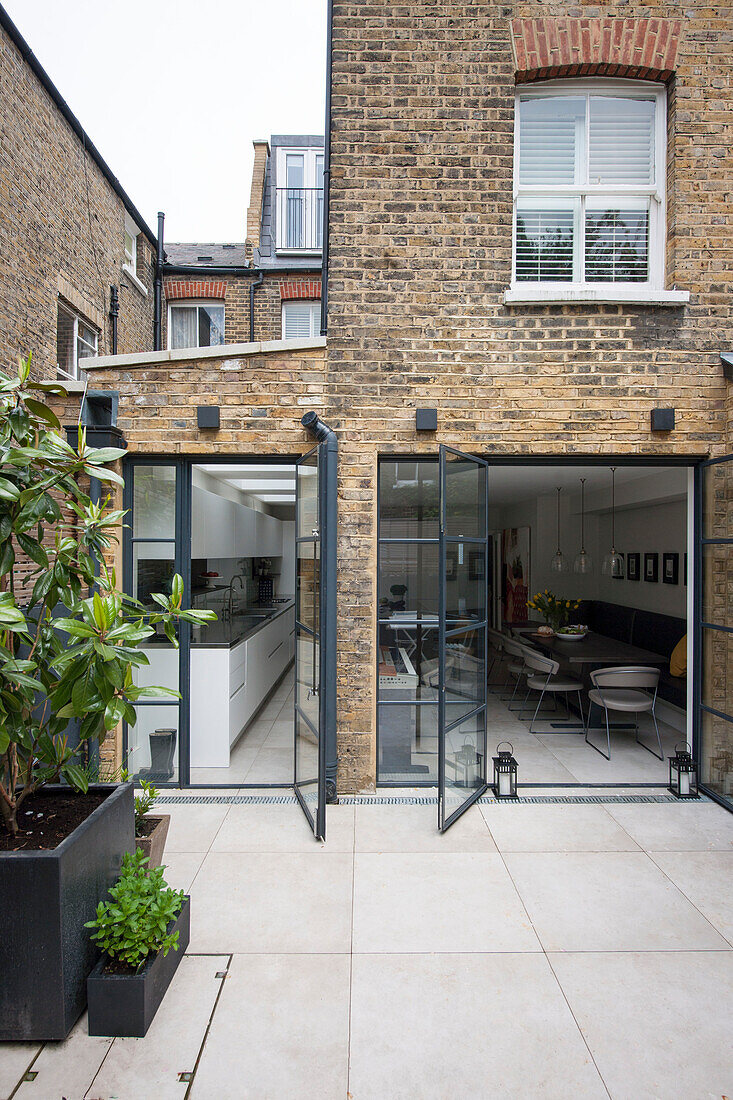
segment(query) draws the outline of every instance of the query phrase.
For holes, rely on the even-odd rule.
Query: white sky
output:
[[[252,141],[278,133],[324,133],[326,0],[117,0],[3,0],[6,10],[153,231],[158,209],[166,212],[166,241],[243,241],[252,165]]]

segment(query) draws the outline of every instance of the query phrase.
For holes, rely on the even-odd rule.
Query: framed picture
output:
[[[641,557],[640,553],[627,553],[627,579],[630,581],[640,581],[641,577]]]
[[[480,580],[484,579],[486,575],[485,562],[485,554],[483,550],[478,551],[469,551],[468,558],[468,576],[470,580]]]
[[[625,573],[625,555],[621,552],[617,552],[617,555],[620,560],[618,570],[611,573],[613,579],[624,579]]]
[[[644,579],[646,582],[657,583],[658,579],[659,557],[658,553],[644,553]]]
[[[458,553],[457,549],[446,549],[446,579],[449,581],[455,581],[457,577],[458,557]]]
[[[502,617],[505,623],[526,623],[528,619],[527,601],[530,587],[530,526],[514,528],[507,528],[502,531],[501,546]]]
[[[679,553],[663,553],[663,574],[662,579],[664,583],[676,585],[679,583]]]

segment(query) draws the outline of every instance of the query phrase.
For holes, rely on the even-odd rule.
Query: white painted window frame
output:
[[[99,354],[99,332],[91,322],[79,314],[65,301],[58,299],[57,304],[58,310],[68,315],[73,321],[73,358],[72,367],[70,373],[57,362],[57,374],[63,379],[79,380],[84,369],[80,364],[87,358],[96,358]],[[92,332],[95,338],[93,346],[78,332],[80,323]],[[80,342],[93,350],[95,354],[80,359],[78,354]]]
[[[292,340],[309,339],[320,336],[321,318],[321,312],[322,306],[321,299],[304,299],[289,299],[282,302],[281,309],[281,331],[283,340],[287,339]],[[287,338],[285,332],[285,316],[287,307],[296,304],[307,304],[310,308],[310,325],[311,331],[308,337],[295,337]]]
[[[667,112],[666,86],[651,82],[619,79],[618,80],[590,79],[564,79],[517,86],[515,97],[512,236],[512,282],[504,297],[505,304],[542,301],[646,302],[675,305],[689,300],[689,292],[665,289]],[[520,186],[520,103],[522,99],[585,96],[587,101],[591,95],[655,99],[654,181],[650,186],[577,183],[573,185]],[[580,209],[576,216],[574,239],[574,272],[582,275],[584,259],[585,221],[583,215],[586,198],[613,196],[646,198],[649,202],[649,279],[643,282],[593,282],[580,279],[569,281],[516,280],[517,209],[520,199],[528,197],[545,198],[553,195],[573,200]],[[589,155],[590,126],[585,126],[585,162],[587,166]]]
[[[282,146],[277,148],[275,188],[275,248],[278,253],[290,255],[317,255],[321,253],[322,248],[292,248],[282,244],[281,234],[284,223],[284,214],[281,202],[283,191],[286,187],[287,156],[295,154],[304,156],[304,189],[312,191],[312,200],[315,200],[315,191],[317,187],[317,162],[319,157],[325,162],[325,152],[323,147]],[[307,210],[303,218],[307,221],[309,214]]]
[[[137,252],[138,238],[140,231],[128,213],[125,213],[125,218],[123,240],[123,244],[125,259],[123,266],[132,275],[137,276]],[[127,236],[131,237],[132,245],[129,250],[125,238]]]
[[[207,299],[198,298],[194,299],[182,298],[178,298],[172,300],[167,303],[167,346],[168,350],[186,350],[184,349],[173,349],[171,346],[171,334],[172,330],[171,321],[171,313],[172,309],[179,308],[205,306],[221,306],[224,310],[224,329],[226,338],[226,305],[224,299],[211,298]],[[225,345],[208,345],[211,347],[222,347]],[[194,345],[198,348],[202,345]]]

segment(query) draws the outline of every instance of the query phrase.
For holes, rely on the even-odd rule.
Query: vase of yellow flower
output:
[[[549,627],[556,632],[567,622],[571,610],[579,607],[580,601],[558,598],[548,588],[542,592],[537,592],[528,603],[528,607],[540,613]]]

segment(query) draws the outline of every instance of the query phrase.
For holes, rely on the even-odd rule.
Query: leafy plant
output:
[[[59,434],[60,424],[53,411],[33,394],[65,392],[59,385],[30,383],[30,356],[12,379],[0,372],[0,689],[0,818],[13,836],[18,830],[18,812],[26,798],[47,783],[63,779],[77,790],[86,791],[88,782],[79,750],[95,740],[99,742],[121,721],[136,722],[135,702],[144,696],[178,696],[177,692],[157,687],[139,687],[134,683],[133,669],[150,662],[138,648],[161,623],[170,642],[176,646],[175,625],[181,620],[201,625],[217,617],[210,611],[183,610],[183,585],[180,575],[173,578],[170,595],[154,594],[155,612],[120,591],[104,557],[118,537],[124,513],[110,508],[110,498],[95,504],[87,491],[88,479],[122,486],[122,477],[109,467],[125,453],[117,448],[88,448],[83,429],[76,450]],[[68,724],[75,719],[79,722],[79,746],[72,748],[67,735]]]
[[[165,957],[171,949],[178,950],[178,931],[167,933],[168,924],[180,914],[184,896],[183,892],[170,889],[164,879],[162,866],[151,870],[146,867],[148,860],[141,850],[124,854],[120,877],[116,885],[109,891],[110,901],[98,903],[95,919],[86,923],[85,927],[92,929],[91,937],[106,954],[136,970],[141,969],[148,957],[161,951]]]
[[[136,795],[134,800],[135,810],[135,830],[136,836],[144,835],[144,828],[145,816],[153,807],[159,795],[158,791],[153,784],[147,782],[141,779],[139,781],[141,789],[141,793]]]
[[[527,603],[529,608],[540,612],[548,625],[557,630],[566,622],[571,609],[577,609],[580,605],[580,601],[569,600],[556,597],[548,588],[542,592],[538,592]]]

